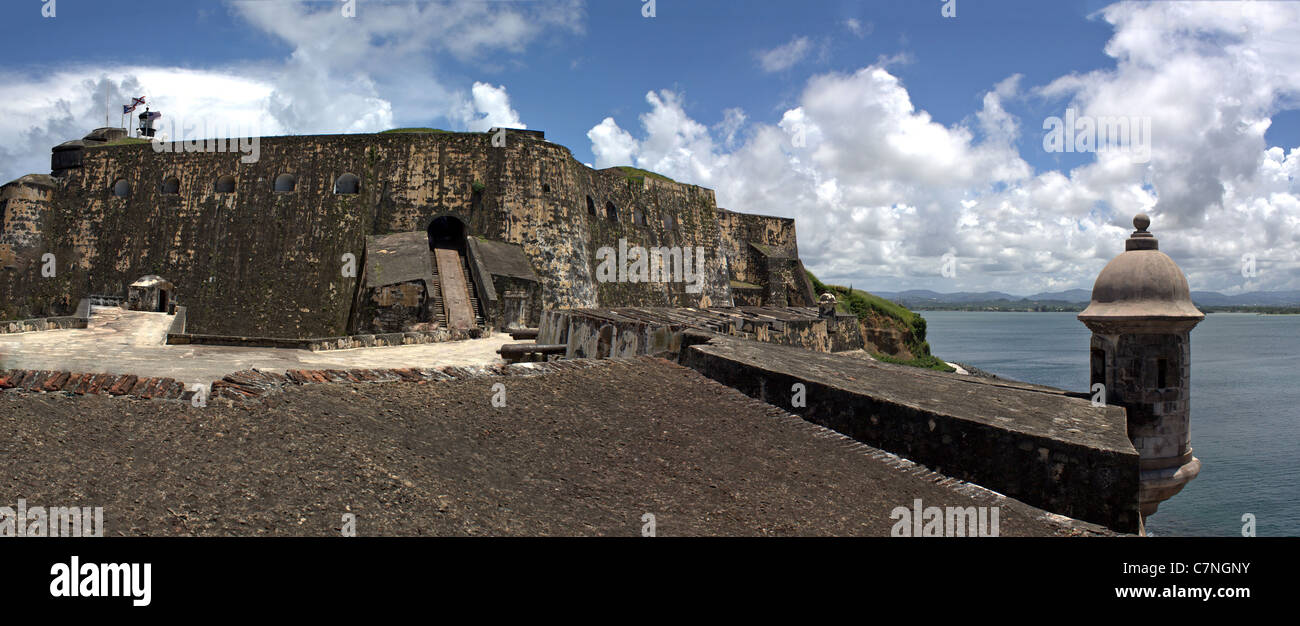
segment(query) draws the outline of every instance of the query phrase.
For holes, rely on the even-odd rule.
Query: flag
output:
[[[145,97],[139,97],[135,98],[132,98],[132,103],[129,105],[123,105],[123,114],[127,114],[131,113],[140,105],[145,103]]]
[[[145,119],[149,120],[153,120],[157,119],[161,117],[161,113],[154,111],[150,111],[144,114]]]

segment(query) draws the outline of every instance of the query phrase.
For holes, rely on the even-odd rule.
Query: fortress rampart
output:
[[[186,306],[190,333],[299,338],[399,331],[403,328],[375,328],[365,313],[370,290],[366,281],[368,237],[429,231],[437,218],[452,218],[462,224],[465,236],[519,247],[536,278],[538,293],[522,295],[522,323],[536,325],[542,308],[613,306],[731,306],[735,284],[749,301],[772,296],[776,305],[811,306],[811,293],[803,290],[793,220],[735,213],[717,208],[712,190],[649,176],[630,175],[622,169],[592,170],[537,131],[506,131],[504,146],[493,146],[493,133],[397,133],[270,137],[260,138],[255,163],[238,151],[186,151],[182,142],[153,146],[82,141],[61,145],[54,153],[55,176],[28,176],[0,187],[0,320],[66,315],[88,294],[124,295],[134,279],[155,274],[175,284],[175,299]],[[701,290],[692,294],[683,282],[599,281],[596,276],[601,247],[619,248],[621,240],[630,246],[704,249]],[[486,324],[502,325],[503,301],[528,285],[471,258],[467,275]],[[373,297],[377,307],[420,299],[398,287]],[[350,253],[358,266],[350,275],[343,266]]]
[[[1095,406],[1086,399],[1054,389],[1018,383],[988,381],[967,376],[873,362],[853,357],[721,336],[701,336],[681,352],[681,363],[737,390],[874,447],[893,452],[943,474],[977,484],[1049,511],[1126,532],[1140,532],[1139,491],[1139,455],[1126,435],[1125,409],[1115,406]],[[803,401],[795,402],[795,385],[804,385]]]

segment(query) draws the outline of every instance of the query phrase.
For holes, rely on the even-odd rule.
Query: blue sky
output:
[[[584,133],[605,116],[633,119],[642,112],[645,92],[667,88],[685,92],[688,112],[705,123],[721,122],[723,110],[739,106],[757,118],[778,119],[812,73],[853,70],[886,57],[907,56],[893,66],[919,105],[944,124],[958,123],[978,106],[980,95],[1006,76],[1020,72],[1031,82],[1045,82],[1071,71],[1085,71],[1114,64],[1101,51],[1112,30],[1087,16],[1099,3],[1064,1],[1044,12],[1041,0],[994,0],[958,13],[956,21],[939,19],[942,2],[816,2],[812,4],[729,0],[657,1],[655,19],[644,18],[639,0],[609,0],[585,4],[584,32],[575,36],[555,35],[524,54],[504,53],[473,59],[438,58],[443,75],[467,88],[476,80],[508,85],[512,104],[553,140],[570,147],[581,160],[593,157]],[[293,54],[293,45],[251,27],[238,11],[250,2],[57,0],[55,20],[42,19],[39,0],[22,10],[12,2],[5,9],[19,26],[2,44],[10,64],[27,73],[74,64],[168,65],[205,68],[276,62]],[[808,37],[812,49],[802,62],[786,70],[765,72],[756,56],[798,37]],[[418,109],[394,111],[400,124],[456,127],[456,121]],[[128,42],[120,28],[143,19],[154,25],[140,41]],[[321,0],[301,3],[321,10],[332,2]],[[1043,152],[1041,167],[1053,167],[1056,161]],[[859,35],[849,28],[847,20],[858,20]],[[364,18],[368,2],[361,0],[358,13]],[[57,51],[47,44],[60,41]]]
[[[643,17],[641,0],[358,2],[355,19],[342,17],[341,2],[260,0],[233,2],[56,0],[56,18],[42,17],[43,0],[5,2],[5,104],[0,104],[0,176],[9,179],[48,167],[48,148],[103,123],[102,89],[107,81],[113,105],[144,91],[166,118],[255,126],[262,134],[375,131],[402,125],[473,129],[500,124],[540,129],[592,165],[634,164],[715,189],[726,208],[796,217],[804,261],[823,278],[876,289],[999,290],[1022,293],[1089,286],[1101,265],[1120,248],[1133,212],[1148,211],[1165,248],[1185,267],[1196,290],[1300,289],[1296,148],[1300,146],[1300,20],[1293,2],[1162,2],[1131,5],[1069,0],[955,0],[956,18],[940,14],[946,0],[777,2],[716,0],[655,0],[655,18]],[[1043,123],[1072,106],[1083,116],[1114,115],[1152,120],[1150,160],[1137,164],[1090,152],[1045,152]],[[1240,276],[1241,259],[1256,256],[1259,275]],[[944,253],[958,259],[957,276],[940,273]]]

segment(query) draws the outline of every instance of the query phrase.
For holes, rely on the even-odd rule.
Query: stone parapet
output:
[[[732,307],[688,308],[625,307],[604,309],[579,309],[549,310],[544,312],[537,343],[542,344],[568,344],[566,358],[625,358],[642,355],[659,355],[675,357],[681,352],[683,332],[700,331],[740,337],[823,352],[835,352],[860,349],[864,346],[859,324],[855,316],[844,314],[822,316],[816,307],[737,306]]]
[[[1125,410],[1117,406],[1095,407],[1085,398],[1050,388],[1003,382],[987,382],[971,377],[880,363],[858,356],[822,353],[725,337],[717,337],[682,351],[682,363],[722,383],[864,443],[902,456],[944,474],[971,482],[1055,513],[1099,524],[1124,532],[1138,532],[1139,457],[1126,434]]]

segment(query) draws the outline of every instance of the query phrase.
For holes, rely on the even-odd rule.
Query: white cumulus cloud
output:
[[[508,94],[504,86],[493,86],[486,83],[477,82],[472,86],[471,97],[463,103],[458,115],[465,128],[472,131],[484,131],[497,127],[525,129],[528,127],[520,120],[518,112],[511,108]]]
[[[813,42],[807,36],[797,36],[787,43],[772,49],[764,51],[758,54],[758,58],[761,68],[767,72],[776,72],[788,69],[807,58],[814,48]]]
[[[884,290],[928,288],[944,291],[999,290],[1016,293],[1090,287],[1105,261],[1121,251],[1135,212],[1150,212],[1163,246],[1186,270],[1195,290],[1300,289],[1300,146],[1268,146],[1264,135],[1274,114],[1300,103],[1300,7],[1287,3],[1127,3],[1110,6],[1098,15],[1116,30],[1104,51],[1115,60],[1114,68],[1060,78],[1029,88],[1017,74],[990,86],[980,106],[960,124],[942,125],[913,103],[905,85],[881,62],[850,73],[824,73],[809,78],[796,102],[774,124],[752,123],[729,112],[711,130],[685,113],[680,92],[651,92],[636,135],[607,118],[589,134],[599,165],[631,164],[716,189],[720,205],[736,210],[797,218],[801,257],[821,278]],[[1018,151],[1017,140],[1024,135],[1026,150],[1039,150],[1042,120],[1019,120],[1007,107],[1020,98],[1044,98],[1089,116],[1126,116],[1152,119],[1151,160],[1143,164],[1122,153],[1101,153],[1074,169],[1036,172]],[[1244,280],[1239,273],[1242,254],[1257,256],[1259,276]],[[941,277],[942,255],[951,250],[959,257],[956,278]]]

